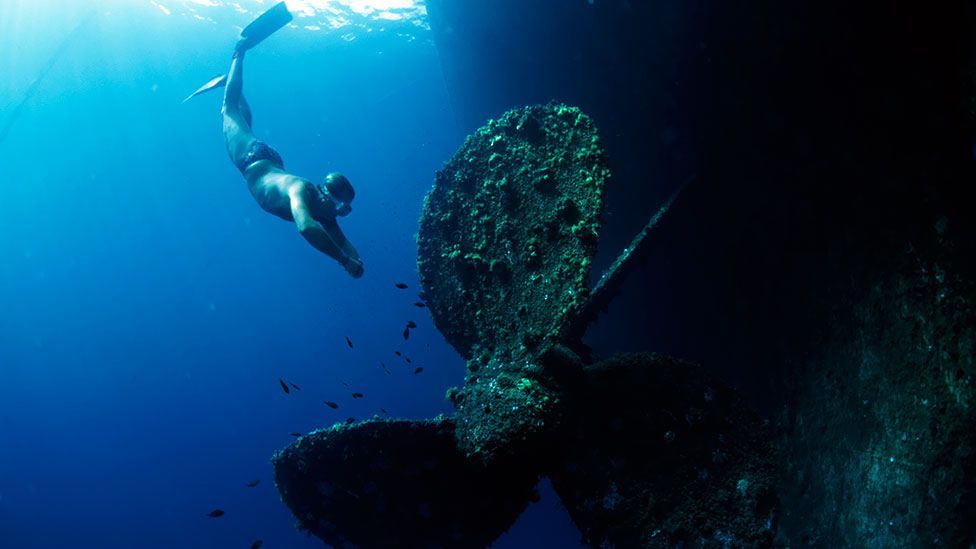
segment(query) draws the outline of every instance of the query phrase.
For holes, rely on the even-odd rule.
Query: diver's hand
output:
[[[352,277],[357,279],[363,276],[364,270],[363,262],[358,259],[351,259],[347,258],[343,263],[343,266],[345,269]]]

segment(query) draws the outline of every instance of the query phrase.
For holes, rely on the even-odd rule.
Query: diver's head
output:
[[[347,216],[351,211],[351,203],[355,196],[355,192],[349,180],[343,175],[337,172],[332,172],[326,176],[321,188],[326,196],[334,203],[337,216]]]

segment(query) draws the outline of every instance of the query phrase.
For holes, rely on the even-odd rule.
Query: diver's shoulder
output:
[[[274,184],[290,195],[297,195],[306,199],[314,196],[315,191],[313,183],[307,179],[293,174],[282,171],[274,176]]]
[[[312,185],[313,185],[311,181],[307,179],[297,175],[282,171],[278,176],[282,184],[291,189],[304,192],[304,191],[311,190]]]

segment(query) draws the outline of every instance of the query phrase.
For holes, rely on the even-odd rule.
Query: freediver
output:
[[[355,192],[347,178],[339,172],[329,173],[321,184],[315,184],[308,180],[285,171],[283,162],[278,152],[256,137],[252,130],[252,116],[250,108],[243,94],[243,63],[246,52],[289,22],[292,18],[284,2],[280,2],[262,15],[243,30],[234,51],[229,72],[210,81],[187,98],[224,86],[224,96],[222,108],[224,137],[227,151],[232,161],[244,177],[251,193],[262,209],[285,220],[294,222],[300,233],[311,246],[339,262],[352,277],[357,278],[363,276],[364,266],[358,253],[339,228],[336,218],[349,215]]]

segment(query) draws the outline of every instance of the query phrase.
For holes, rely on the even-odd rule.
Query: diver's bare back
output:
[[[299,177],[277,168],[268,161],[259,161],[248,167],[243,174],[250,192],[262,209],[276,216],[288,221],[295,221],[292,211],[290,194],[298,191],[300,185],[311,185],[310,181]]]

